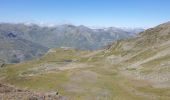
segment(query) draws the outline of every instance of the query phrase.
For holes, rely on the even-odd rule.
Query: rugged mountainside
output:
[[[60,25],[52,27],[42,27],[35,24],[28,25],[22,24],[15,24],[5,23],[1,23],[0,26],[0,33],[2,33],[7,34],[12,33],[24,39],[37,43],[41,45],[49,48],[66,47],[72,47],[78,49],[89,50],[93,50],[101,48],[116,40],[128,38],[133,36],[143,30],[144,29],[129,30],[125,30],[117,28],[113,28],[99,29],[91,29],[82,25],[81,26],[67,25]]]
[[[69,47],[86,50],[95,50],[103,47],[116,40],[128,38],[135,36],[137,30],[142,31],[139,29],[135,30],[125,31],[121,29],[116,28],[98,29],[91,29],[84,26],[63,25],[61,25],[53,27],[42,27],[35,24],[27,25],[23,24],[19,24],[1,23],[0,26],[0,59],[7,63],[16,63],[31,59],[35,57],[38,57],[46,52],[48,48]]]
[[[42,56],[43,54],[47,52],[48,48],[44,47],[40,45],[27,40],[23,39],[12,33],[6,34],[0,33],[0,57],[1,63],[18,63],[23,61],[32,59],[33,58]]]
[[[165,88],[170,87],[170,39],[170,24],[169,22],[160,25],[154,28],[149,29],[141,33],[140,34],[137,38],[121,41],[115,42],[107,51],[112,55],[107,58],[113,59],[117,59],[118,62],[121,62],[121,66],[124,66],[120,68],[124,73],[125,74],[131,76],[129,77],[134,77],[138,79],[143,79],[153,83],[152,86],[156,87]],[[116,55],[118,56],[113,56]]]
[[[27,62],[18,64],[10,64],[3,67],[0,71],[1,82],[5,84],[8,83],[20,88],[25,88],[38,91],[59,91],[60,94],[66,96],[66,98],[73,100],[77,99],[80,100],[139,100],[170,100],[170,35],[170,23],[169,22],[160,25],[154,28],[149,29],[139,34],[139,36],[131,39],[124,40],[120,40],[107,47],[106,49],[94,51],[84,51],[76,50],[69,48],[52,49],[41,58]]]

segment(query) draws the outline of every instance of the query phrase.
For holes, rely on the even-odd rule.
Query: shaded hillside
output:
[[[44,47],[40,45],[29,41],[21,38],[16,35],[12,33],[6,34],[0,33],[0,58],[2,61],[0,62],[9,63],[18,63],[26,60],[30,60],[30,59],[42,56],[46,51],[47,53],[48,48]]]

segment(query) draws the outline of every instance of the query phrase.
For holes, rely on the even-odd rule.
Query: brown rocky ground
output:
[[[60,96],[58,92],[49,93],[37,92],[32,92],[28,90],[18,89],[11,86],[6,85],[2,84],[0,84],[0,100],[67,100],[65,97],[61,96]]]

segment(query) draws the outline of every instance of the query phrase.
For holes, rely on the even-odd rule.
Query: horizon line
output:
[[[137,28],[142,29],[147,29],[152,28],[161,24],[162,24],[162,23],[149,27],[141,27],[143,26],[139,27],[131,27],[123,25],[121,26],[112,25],[106,26],[96,25],[92,25],[78,24],[67,22],[57,22],[59,23],[55,22],[39,22],[33,21],[35,22],[31,21],[22,21],[14,22],[10,21],[12,22],[8,21],[0,21],[0,24],[23,24],[28,26],[31,25],[37,25],[41,27],[54,27],[62,25],[72,25],[78,27],[79,26],[83,26],[93,29],[109,28],[113,28],[126,29],[139,29]],[[165,21],[164,23],[166,23]]]

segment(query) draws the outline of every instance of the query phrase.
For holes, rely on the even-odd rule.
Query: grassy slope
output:
[[[84,57],[91,52],[69,50],[65,51],[63,50],[57,49],[56,52],[50,53],[43,57],[43,58],[20,64],[13,65],[9,65],[5,68],[1,70],[1,76],[5,76],[6,78],[2,81],[16,86],[17,87],[26,88],[37,91],[59,91],[60,94],[66,96],[72,100],[98,100],[96,99],[105,100],[149,100],[153,97],[147,95],[151,94],[155,96],[160,100],[167,100],[170,98],[166,96],[168,90],[164,90],[154,89],[146,82],[133,80],[134,79],[129,79],[121,75],[117,69],[118,69],[116,65],[115,66],[106,61],[101,56],[103,55],[103,51],[98,53],[94,56],[90,57]],[[65,60],[73,60],[77,62],[71,62],[69,63],[75,63],[73,64],[82,63],[87,65],[83,68],[77,68],[60,71],[56,71],[47,73],[41,73],[40,75],[30,76],[21,76],[19,75],[23,72],[29,71],[27,70],[31,68],[39,67],[40,64],[47,63],[55,62],[59,64],[56,64],[56,68],[60,63],[61,62]],[[146,84],[143,85],[142,82]],[[162,94],[162,92],[165,93],[165,94]],[[161,92],[160,94],[158,93]]]

